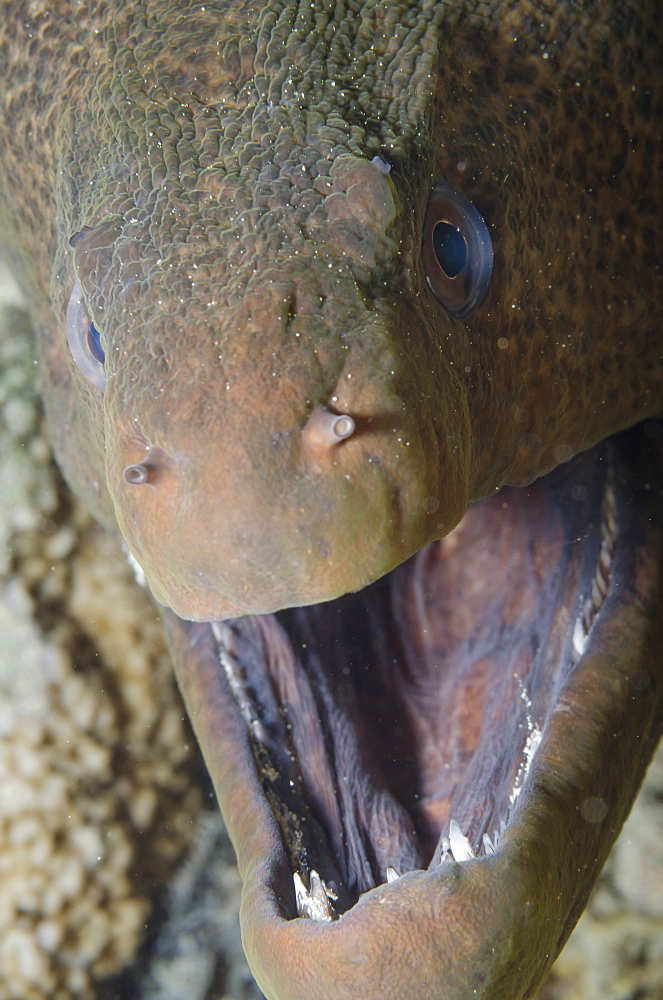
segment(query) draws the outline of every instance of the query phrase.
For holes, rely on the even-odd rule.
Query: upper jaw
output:
[[[169,617],[168,625],[178,676],[233,839],[244,884],[242,922],[245,945],[255,975],[268,998],[362,997],[523,998],[531,995],[570,932],[625,817],[662,728],[663,684],[654,651],[661,648],[660,596],[663,543],[659,514],[663,489],[663,450],[659,433],[649,427],[625,434],[557,473],[552,485],[536,484],[519,516],[538,503],[548,511],[547,528],[529,542],[531,563],[548,551],[558,590],[544,577],[539,582],[554,607],[546,623],[535,606],[540,650],[525,666],[523,642],[496,653],[492,683],[509,688],[507,673],[516,674],[511,730],[507,711],[487,746],[477,737],[468,765],[442,805],[439,799],[413,818],[416,835],[361,819],[358,849],[346,849],[358,830],[343,817],[340,835],[330,819],[342,797],[334,783],[326,800],[325,784],[338,756],[315,763],[313,750],[287,765],[281,745],[325,748],[314,733],[307,741],[291,708],[298,701],[304,722],[319,726],[306,699],[319,697],[322,676],[331,676],[332,707],[322,719],[322,731],[338,745],[338,727],[330,721],[339,704],[333,662],[323,674],[272,674],[254,663],[262,656],[280,664],[302,646],[302,627],[313,650],[334,620],[343,646],[342,601],[318,611],[308,609],[268,618],[199,627]],[[314,870],[337,891],[328,914],[333,920],[298,919],[293,871],[299,874],[300,911]],[[389,605],[400,623],[421,613],[422,591],[410,566],[397,570],[413,590],[418,611],[407,611],[396,596]],[[362,781],[363,795],[385,782],[401,807],[408,798],[406,781],[396,768],[388,780]],[[368,617],[377,627],[368,645],[383,642],[386,628],[374,605]],[[525,494],[514,490],[493,501],[493,525],[503,502],[518,504]],[[478,857],[472,859],[452,826],[451,853],[444,850],[453,819]],[[498,829],[504,824],[495,853],[486,855],[483,834]],[[498,560],[504,560],[499,534],[488,532]],[[510,622],[523,610],[517,607],[507,601],[502,610]],[[402,877],[386,885],[388,864]],[[356,701],[345,699],[346,716],[356,714]],[[435,782],[420,769],[411,782]],[[477,690],[486,718],[491,699]],[[373,704],[375,715],[384,708],[379,689]],[[475,543],[470,520],[463,529]],[[498,578],[506,595],[510,579]],[[472,700],[457,697],[456,709]],[[502,745],[511,749],[500,763]]]

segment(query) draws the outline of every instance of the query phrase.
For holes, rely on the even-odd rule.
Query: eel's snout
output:
[[[195,435],[185,429],[165,445],[124,440],[111,449],[107,473],[120,527],[130,549],[143,568],[155,597],[184,618],[195,620],[222,619],[248,613],[265,613],[287,607],[319,602],[362,588],[391,569],[421,547],[436,528],[431,519],[439,517],[438,503],[432,502],[421,445],[413,429],[408,433],[386,416],[373,418],[317,406],[293,429],[275,435],[266,419],[230,432]]]

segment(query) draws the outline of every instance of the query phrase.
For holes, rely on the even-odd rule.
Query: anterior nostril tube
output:
[[[303,437],[309,444],[317,448],[324,448],[331,447],[352,436],[356,428],[354,419],[349,414],[336,414],[317,406],[312,412],[302,430]]]
[[[127,483],[134,486],[144,485],[148,483],[149,473],[148,467],[143,464],[136,464],[125,467],[124,472],[124,477]]]
[[[347,415],[339,415],[333,424],[333,432],[339,440],[345,439],[351,436],[355,429],[355,422],[351,416]]]

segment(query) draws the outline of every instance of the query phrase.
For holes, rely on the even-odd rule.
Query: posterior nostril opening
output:
[[[290,291],[289,297],[287,300],[287,322],[291,322],[296,317],[298,312],[297,305],[297,297],[294,289]]]
[[[134,486],[138,486],[147,484],[149,479],[149,471],[147,466],[143,464],[136,464],[125,467],[124,472],[124,477],[127,483]]]

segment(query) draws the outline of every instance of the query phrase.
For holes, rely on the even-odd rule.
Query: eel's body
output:
[[[202,622],[314,604],[361,589],[455,527],[468,506],[507,484],[524,485],[609,435],[661,413],[663,402],[661,176],[662,89],[656,3],[316,2],[234,0],[224,4],[142,0],[78,3],[8,0],[0,26],[0,224],[5,248],[29,300],[39,335],[45,401],[55,447],[66,476],[104,522],[119,526],[158,599],[184,618]],[[289,710],[304,728],[299,753],[327,752],[312,734],[327,681],[316,679],[308,702],[281,629],[303,648],[332,627],[307,610],[277,626],[271,617],[197,632],[172,618],[171,643],[231,828],[246,878],[247,939],[269,996],[525,996],[533,989],[570,927],[630,802],[663,720],[652,608],[659,599],[660,529],[660,441],[641,447],[637,435],[596,455],[608,473],[598,477],[581,461],[532,495],[544,520],[525,538],[501,522],[493,501],[480,539],[473,518],[401,576],[393,616],[427,636],[424,611],[442,584],[425,559],[451,567],[446,591],[492,540],[503,558],[467,581],[469,610],[484,571],[499,578],[510,550],[541,553],[516,586],[542,595],[573,540],[585,535],[601,571],[571,559],[563,591],[550,583],[558,614],[542,639],[536,614],[516,642],[514,607],[494,592],[486,597],[492,616],[527,660],[504,664],[499,640],[480,654],[448,639],[460,627],[449,609],[435,620],[444,640],[419,644],[390,690],[397,704],[406,678],[416,780],[404,778],[387,751],[384,783],[357,750],[369,820],[343,827],[352,808],[337,782],[339,760],[309,774],[314,843],[301,833],[301,810],[272,789],[268,798],[281,830],[269,819],[245,736],[217,751],[214,734],[219,715],[248,723],[261,779],[284,768],[278,747],[296,738],[277,728]],[[548,775],[569,734],[554,724],[556,707],[603,677],[609,693],[578,713],[603,753],[631,672],[640,677],[627,746],[631,759],[613,788],[578,754],[560,780],[576,791],[565,797]],[[491,713],[478,695],[506,673],[520,679],[504,703],[530,705],[490,781],[492,799],[460,803],[457,793],[496,735],[519,712]],[[342,919],[328,928],[294,920],[283,846],[306,877],[318,856],[334,867]],[[440,837],[453,819],[462,820],[475,847],[492,824],[509,818],[504,846],[473,875],[436,867],[447,855]],[[555,858],[572,814],[589,797],[614,810],[604,836],[578,834],[588,875],[577,881]],[[450,652],[464,664],[450,689],[467,724],[443,726],[431,707],[433,675]],[[325,731],[340,746],[371,701],[363,695],[349,710],[338,674]],[[422,977],[408,982],[407,951],[382,975],[393,941],[407,939],[397,914],[410,926],[420,912]],[[569,506],[574,474],[596,485],[586,533]],[[430,863],[435,889],[417,874],[352,905],[384,876],[385,866],[419,869]],[[348,962],[348,945],[360,948],[361,986],[354,973],[331,995],[326,971]],[[615,517],[629,518],[628,475],[646,521],[618,534]],[[388,630],[375,610],[363,632],[377,649]],[[208,677],[211,634],[227,680]],[[453,781],[432,766],[446,740]],[[447,920],[457,941],[442,947],[432,930]],[[561,674],[540,658],[545,643],[559,652]],[[289,679],[258,681],[262,659]],[[541,768],[522,794],[527,768],[538,746]],[[524,905],[534,916],[516,932],[514,913]],[[531,886],[539,877],[552,906]],[[274,727],[266,722],[275,686]],[[519,800],[521,826],[507,810]],[[356,671],[356,651],[342,670]]]

